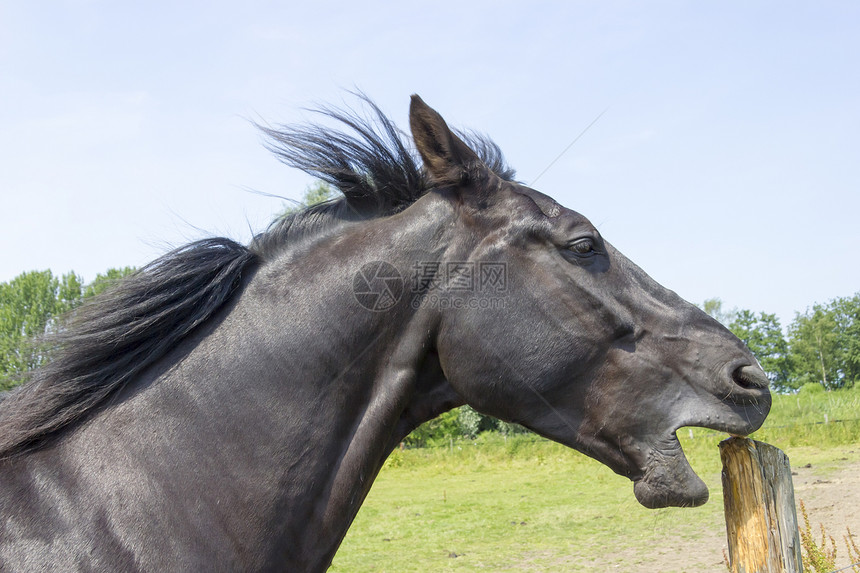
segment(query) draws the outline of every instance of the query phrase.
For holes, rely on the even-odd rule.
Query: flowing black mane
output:
[[[197,327],[211,318],[229,301],[258,266],[298,238],[314,235],[339,223],[382,217],[399,212],[434,187],[402,133],[368,98],[359,94],[370,115],[324,107],[319,112],[346,127],[346,132],[315,125],[273,128],[260,127],[268,137],[267,147],[285,164],[302,170],[335,186],[344,197],[308,208],[276,221],[246,247],[228,239],[218,238],[199,241],[170,252],[81,307],[67,318],[65,329],[48,340],[52,359],[44,368],[27,374],[25,383],[0,398],[0,460],[37,447],[106,403],[118,390],[161,358]],[[472,132],[461,135],[494,173],[510,181],[515,173],[504,164],[501,152],[491,140]]]
[[[359,97],[369,110],[369,114],[326,107],[316,111],[348,128],[346,132],[318,125],[269,127],[257,125],[267,137],[266,147],[288,166],[297,168],[332,185],[343,194],[341,198],[310,207],[278,220],[264,233],[255,238],[250,248],[264,257],[290,243],[294,237],[315,233],[334,222],[362,220],[395,214],[413,203],[433,187],[433,182],[423,168],[420,159],[403,133],[369,98],[359,93]],[[488,168],[504,180],[512,180],[516,173],[505,162],[500,149],[492,140],[476,132],[458,132],[459,136],[477,153]]]

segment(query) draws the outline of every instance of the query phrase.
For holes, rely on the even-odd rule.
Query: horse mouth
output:
[[[640,504],[648,508],[679,507],[695,507],[705,504],[709,497],[708,487],[693,470],[681,446],[676,433],[679,426],[696,426],[736,435],[747,435],[758,429],[764,421],[771,405],[770,395],[766,388],[758,386],[747,392],[738,392],[728,410],[722,410],[721,416],[705,416],[705,422],[699,417],[688,418],[663,436],[650,443],[648,448],[637,449],[636,459],[640,462],[637,474],[631,477],[634,482],[634,494]],[[645,453],[643,462],[640,452]]]
[[[669,507],[696,507],[708,502],[709,494],[707,486],[692,469],[674,432],[666,439],[649,451],[644,471],[640,477],[634,479],[634,494],[639,503],[649,509]]]

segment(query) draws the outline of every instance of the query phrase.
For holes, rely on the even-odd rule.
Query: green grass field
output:
[[[579,453],[528,434],[505,438],[497,434],[484,434],[476,440],[447,447],[396,451],[388,460],[333,563],[331,571],[363,572],[625,570],[624,566],[641,558],[639,548],[678,553],[703,538],[724,531],[718,442],[727,436],[703,429],[683,429],[678,433],[692,466],[711,488],[711,500],[703,508],[648,510],[637,504],[629,481]],[[860,390],[776,397],[770,418],[754,437],[786,450],[794,467],[810,463],[825,468],[837,460],[847,445],[860,443]],[[689,562],[689,571],[719,568],[719,560],[711,555],[709,563]]]

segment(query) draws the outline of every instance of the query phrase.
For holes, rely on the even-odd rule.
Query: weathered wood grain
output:
[[[722,477],[730,563],[732,570],[737,573],[749,573],[802,572],[802,564],[791,470],[788,458],[782,451],[771,445],[746,438],[733,437],[721,442],[720,449],[723,468]]]

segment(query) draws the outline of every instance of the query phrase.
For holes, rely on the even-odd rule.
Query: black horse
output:
[[[196,242],[156,260],[106,295],[79,309],[52,343],[53,360],[0,402],[0,570],[200,571],[259,570],[320,571],[326,569],[388,454],[416,426],[459,404],[516,423],[595,458],[633,481],[635,497],[646,507],[701,505],[708,490],[687,463],[674,432],[681,426],[701,426],[744,435],[760,426],[771,406],[766,377],[744,345],[713,319],[661,286],[612,247],[586,218],[514,180],[497,147],[484,137],[453,132],[436,112],[414,95],[409,115],[416,155],[393,124],[368,100],[370,114],[323,110],[349,128],[343,131],[320,127],[266,129],[271,147],[283,161],[334,184],[344,197],[283,218],[245,247],[223,238]]]

